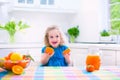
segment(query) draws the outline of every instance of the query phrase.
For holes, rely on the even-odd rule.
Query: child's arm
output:
[[[67,63],[70,64],[71,64],[70,55],[71,54],[65,54],[64,56]]]
[[[43,64],[43,65],[47,63],[52,55],[54,54],[54,50],[50,47],[46,47],[45,52],[46,53],[42,54],[41,59],[41,64]]]
[[[48,54],[44,53],[43,55],[42,53],[41,60],[41,64],[44,65],[48,62],[50,57],[52,57]]]

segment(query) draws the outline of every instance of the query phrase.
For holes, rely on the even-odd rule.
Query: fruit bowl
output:
[[[10,70],[11,71],[15,74],[18,74],[19,75],[23,73],[24,72],[24,68],[28,67],[29,63],[30,65],[31,60],[34,61],[34,59],[29,55],[31,54],[28,54],[24,55],[26,54],[22,55],[18,52],[10,52],[7,56],[0,58],[0,67],[6,70]]]
[[[4,61],[4,68],[7,70],[12,70],[12,68],[14,65],[18,65],[24,68],[25,68],[30,64],[31,60],[31,59],[27,57],[22,60],[17,61],[7,60]]]

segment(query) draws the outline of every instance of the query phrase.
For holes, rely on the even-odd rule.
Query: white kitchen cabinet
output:
[[[33,57],[36,62],[39,62],[40,60],[41,52],[41,48],[37,47],[39,48],[26,48],[22,47],[24,48],[7,48],[9,49],[5,48],[7,49],[3,48],[5,49],[0,49],[0,57],[5,57],[6,56],[11,52],[19,52],[21,54],[29,54]]]
[[[11,0],[11,2],[13,5],[13,10],[11,11],[32,11],[47,12],[51,12],[66,13],[76,13],[76,6],[72,6],[71,8],[71,5],[77,3],[75,1],[71,0],[12,0],[14,1]]]
[[[71,0],[55,0],[56,8],[63,9],[71,9],[76,10],[76,8],[77,8],[79,4],[79,0],[73,0],[75,1]]]
[[[120,51],[117,51],[117,57],[116,55],[117,62],[117,66],[120,66]]]
[[[33,56],[33,57],[37,63],[38,61],[39,63],[41,56],[41,48],[36,48],[32,49],[33,48],[29,49],[31,56]]]
[[[3,23],[5,23],[8,19],[8,6],[6,6],[10,3],[9,2],[8,0],[0,0],[0,24]],[[0,40],[1,42],[1,38]]]
[[[101,65],[104,66],[116,66],[116,55],[117,57],[116,52],[115,50],[102,50],[102,53],[100,54],[101,58]]]
[[[86,58],[88,51],[87,49],[73,48],[71,48],[71,59],[74,67],[75,66],[85,66]]]
[[[56,0],[14,0],[13,4],[14,4],[15,7],[26,8],[55,8],[56,2],[55,4]]]
[[[29,49],[21,48],[17,49],[19,48],[3,48],[5,49],[0,49],[0,57],[5,57],[6,56],[11,52],[19,52],[21,54],[27,54],[29,51]]]
[[[5,4],[10,3],[8,1],[4,0],[0,0],[0,6],[4,5]]]
[[[86,58],[88,54],[88,49],[94,46],[100,48],[101,52],[100,54],[101,60],[101,66],[120,66],[120,45],[113,45],[115,46],[111,45],[107,44],[108,45],[96,45],[88,44],[90,45],[86,44],[73,44],[69,45],[69,46],[71,50],[71,59],[73,63],[73,66],[85,66]],[[4,56],[9,54],[9,52],[14,51],[22,53],[20,54],[25,54],[29,52],[30,55],[31,53],[31,55],[35,60],[35,61],[39,63],[40,58],[41,54],[41,48],[45,45],[41,44],[14,44],[16,45],[12,44],[13,45],[5,44],[0,44],[0,57],[4,57]]]
[[[39,1],[37,0],[13,0],[15,1],[10,3],[13,3],[13,6],[18,7],[31,7],[36,5],[36,1]]]

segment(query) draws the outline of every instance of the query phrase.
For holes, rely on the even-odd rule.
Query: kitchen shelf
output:
[[[19,11],[32,12],[30,11],[35,12],[42,12],[55,13],[64,13],[75,14],[77,12],[75,10],[65,9],[61,9],[57,8],[59,9],[55,8],[41,8],[27,7],[14,7],[11,12],[18,11]]]
[[[8,2],[10,1],[0,0],[0,6],[6,4],[10,3]]]

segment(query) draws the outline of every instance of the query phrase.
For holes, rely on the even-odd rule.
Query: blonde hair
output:
[[[60,43],[60,45],[63,45],[64,44],[64,40],[61,32],[59,28],[55,25],[50,25],[52,26],[49,26],[46,30],[44,38],[44,42],[46,46],[50,46],[48,38],[49,31],[54,30],[58,30],[60,35],[60,40],[61,38]]]

